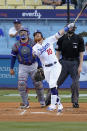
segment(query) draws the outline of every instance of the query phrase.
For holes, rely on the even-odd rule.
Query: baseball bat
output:
[[[74,25],[78,19],[87,6],[87,3],[81,10],[79,14],[77,16],[74,21]]]

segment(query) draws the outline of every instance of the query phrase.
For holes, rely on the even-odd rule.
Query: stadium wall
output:
[[[14,38],[10,38],[8,34],[9,29],[13,26],[13,20],[16,18],[20,18],[22,22],[22,25],[29,28],[30,32],[30,37],[32,38],[33,35],[32,35],[35,30],[38,29],[42,31],[44,36],[47,37],[54,34],[55,33],[60,29],[64,27],[66,24],[67,23],[66,18],[66,13],[64,17],[64,14],[65,10],[62,10],[60,14],[60,10],[54,10],[56,11],[48,10],[47,9],[48,14],[46,16],[46,10],[33,10],[16,10],[16,12],[10,10],[0,10],[0,28],[2,28],[4,33],[4,38],[1,38],[0,36],[0,88],[17,88],[17,83],[18,69],[18,65],[17,61],[14,70],[15,68],[15,74],[16,75],[12,76],[9,74],[10,66],[10,60],[11,56],[10,55],[11,49],[13,45],[16,41]],[[79,23],[76,23],[77,28],[76,33],[79,33],[84,32],[87,27],[87,12],[84,12],[84,13],[80,18],[78,22]],[[82,74],[81,75],[80,84],[80,88],[87,88],[87,72],[86,72]],[[61,87],[62,88],[70,88],[71,82],[71,80],[69,76],[68,78]],[[29,77],[28,79],[28,88],[34,88],[33,85],[32,81]],[[71,21],[74,19],[79,11],[79,10],[75,12],[71,12]],[[28,14],[27,18],[24,18],[19,15],[21,12],[25,12],[26,14],[28,13]],[[36,14],[38,13],[42,13],[41,18],[36,17],[35,12],[36,11]],[[47,81],[43,81],[43,84],[46,89],[48,86],[49,85],[45,82]],[[87,42],[87,37],[84,37],[85,42]],[[29,15],[31,14],[34,16],[31,16]],[[85,63],[87,66],[86,60]],[[84,79],[82,79],[83,77],[84,75]],[[29,13],[30,12],[31,12],[30,14]],[[55,19],[54,17],[55,15]],[[37,26],[38,24],[38,28]],[[33,13],[34,11],[34,14]],[[15,14],[16,13],[16,16]],[[52,18],[49,18],[50,17]]]
[[[9,74],[10,68],[10,60],[11,56],[9,55],[0,55],[0,88],[17,88],[18,76],[18,63],[16,60],[15,69],[14,67],[15,73],[16,74],[12,76]],[[84,76],[84,78],[81,82],[81,78],[80,81],[80,88],[82,89],[83,88],[87,88],[87,73],[86,71],[83,75],[82,73],[83,76],[81,76],[82,78]],[[64,82],[60,88],[70,88],[70,87],[72,83],[71,79],[72,78],[68,77],[65,82]],[[33,85],[31,78],[29,76],[28,80],[27,84],[28,82],[28,88],[34,88]],[[43,84],[44,88],[48,88],[48,85],[46,81],[44,79]],[[87,66],[87,61],[86,64]]]

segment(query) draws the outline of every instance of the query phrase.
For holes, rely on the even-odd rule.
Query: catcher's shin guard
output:
[[[22,99],[22,101],[24,105],[28,105],[29,104],[28,99],[28,95],[26,91],[21,91],[23,92],[19,91],[20,95]]]
[[[20,80],[18,83],[18,88],[20,95],[22,99],[22,101],[24,105],[28,105],[29,104],[28,101],[28,94],[26,88],[26,81]]]

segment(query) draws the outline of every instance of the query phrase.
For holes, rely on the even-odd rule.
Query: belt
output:
[[[29,66],[33,64],[34,63],[27,63],[23,65],[29,65]]]
[[[50,67],[57,63],[56,61],[53,63],[51,63],[47,65],[44,66],[46,67]]]
[[[63,58],[63,60],[71,61],[75,61],[76,59],[76,61],[80,59],[78,58]]]

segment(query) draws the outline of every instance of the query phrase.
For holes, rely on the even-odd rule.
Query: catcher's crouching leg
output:
[[[35,87],[38,99],[38,100],[40,103],[41,107],[44,107],[45,105],[44,93],[44,89],[42,85],[42,82],[40,80],[39,82],[35,82]]]
[[[22,99],[23,105],[22,104],[21,108],[29,108],[28,95],[26,87],[26,81],[22,79],[24,78],[21,79],[20,77],[20,80],[18,82],[18,88],[20,95]]]

